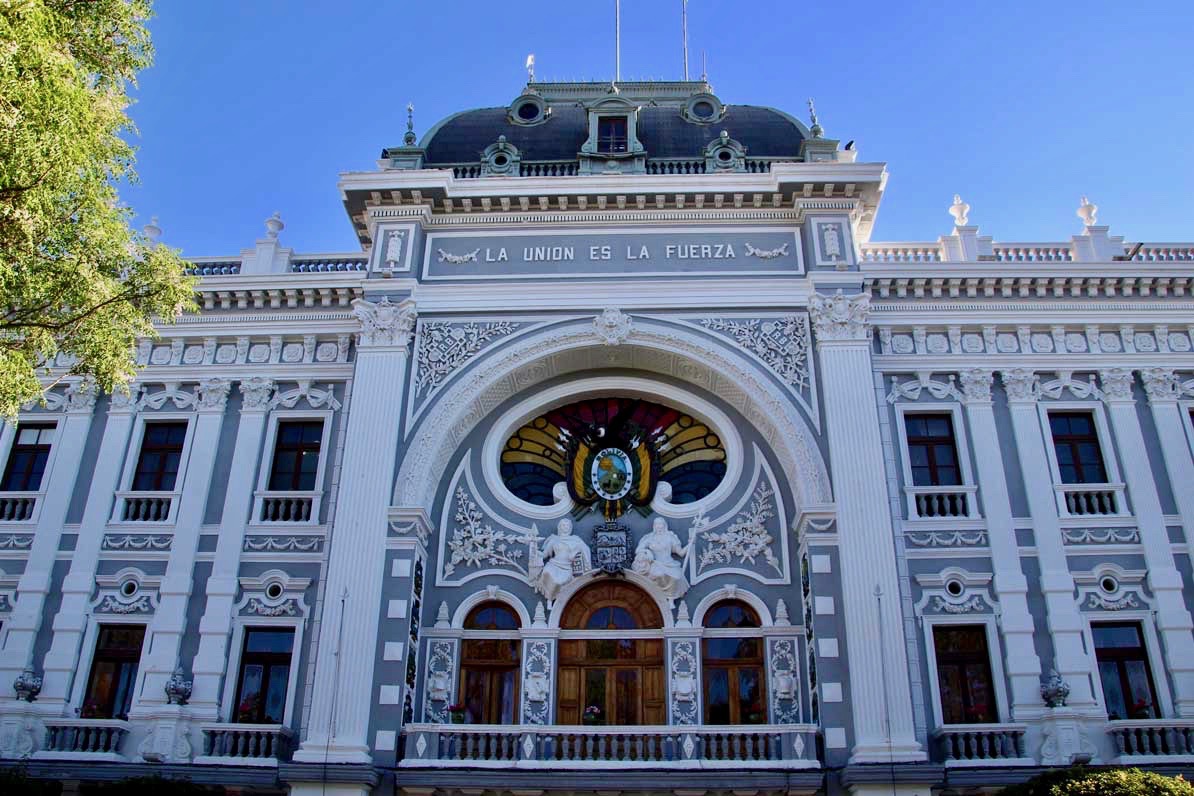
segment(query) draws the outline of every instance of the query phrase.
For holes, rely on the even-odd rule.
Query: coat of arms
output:
[[[593,531],[593,541],[594,563],[597,568],[608,574],[616,574],[622,571],[630,562],[629,541],[629,532],[628,528],[615,522],[607,522],[595,527]]]
[[[600,502],[607,524],[612,523],[630,507],[645,510],[653,498],[659,475],[659,456],[649,434],[632,420],[639,402],[629,402],[605,423],[596,423],[576,430],[569,441],[570,469],[568,484],[571,495],[581,509],[587,509]]]

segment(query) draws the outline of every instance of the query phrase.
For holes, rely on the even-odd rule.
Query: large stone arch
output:
[[[799,509],[832,501],[828,471],[810,430],[792,399],[768,377],[762,367],[731,344],[719,342],[688,328],[657,318],[638,316],[623,319],[623,329],[611,336],[607,317],[573,318],[548,325],[486,352],[439,397],[405,441],[407,449],[395,484],[393,500],[396,507],[422,509],[433,516],[435,495],[452,456],[469,432],[506,400],[531,386],[560,375],[613,367],[666,375],[706,390],[732,405],[760,433],[779,461],[799,513]]]

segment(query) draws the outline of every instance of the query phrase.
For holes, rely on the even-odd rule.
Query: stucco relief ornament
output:
[[[818,341],[853,340],[866,340],[869,330],[868,321],[870,310],[870,297],[866,293],[847,297],[839,289],[832,297],[814,293],[810,298],[809,308]]]
[[[737,516],[732,524],[720,531],[708,530],[705,523],[694,522],[693,529],[707,545],[698,558],[698,573],[712,564],[726,564],[736,559],[740,563],[755,564],[756,558],[761,557],[779,574],[783,574],[782,564],[772,550],[774,538],[767,528],[767,522],[776,515],[772,502],[773,492],[764,481],[757,486],[748,508]]]
[[[1001,376],[1009,401],[1018,402],[1034,402],[1039,399],[1040,393],[1039,378],[1031,369],[1017,368],[1002,372]]]
[[[232,384],[229,380],[220,378],[210,378],[201,382],[195,389],[195,407],[201,411],[223,411]]]
[[[36,675],[31,666],[26,666],[14,681],[13,688],[18,700],[32,703],[37,697],[42,689],[43,679],[40,675]]]
[[[546,539],[541,549],[533,538],[530,543],[528,575],[532,586],[552,604],[561,589],[575,578],[592,570],[592,557],[590,548],[584,540],[573,534],[573,524],[570,518],[565,517],[559,521],[556,533]]]
[[[377,303],[361,299],[355,299],[352,303],[354,314],[362,324],[358,342],[359,346],[395,346],[404,348],[408,347],[416,317],[416,313],[413,301],[406,300],[398,304],[392,303],[388,297],[384,297]]]
[[[710,330],[724,334],[764,361],[783,382],[798,389],[805,387],[809,379],[807,358],[809,343],[808,325],[804,318],[796,315],[787,315],[779,318],[740,320],[717,318],[702,319],[701,325]]]
[[[387,266],[393,269],[401,261],[406,231],[400,230],[394,230],[389,233],[387,240],[387,245],[384,260]]]
[[[1124,368],[1114,368],[1099,371],[1100,384],[1105,401],[1133,401],[1132,388],[1134,381],[1132,370]]]
[[[417,358],[416,395],[433,391],[449,378],[451,374],[467,363],[488,344],[496,339],[510,334],[517,330],[518,324],[503,322],[455,324],[446,322],[428,322],[421,324]]]
[[[273,380],[265,377],[251,377],[242,381],[239,386],[242,396],[242,410],[254,410],[263,411],[269,408],[269,403],[275,386]]]
[[[687,592],[689,585],[684,575],[688,559],[694,545],[695,531],[690,530],[690,537],[687,545],[682,544],[678,536],[668,528],[667,521],[658,516],[653,522],[651,531],[642,537],[637,547],[632,567],[633,571],[651,580],[669,600],[677,599]]]
[[[1070,693],[1070,687],[1055,669],[1051,669],[1049,676],[1041,683],[1040,693],[1047,707],[1051,708],[1064,707]]]
[[[441,248],[437,250],[439,262],[447,262],[453,264],[460,264],[468,262],[476,262],[479,254],[479,248],[467,253],[463,255],[455,255]]]
[[[168,704],[185,705],[191,696],[193,688],[193,681],[184,679],[182,667],[176,667],[171,676],[164,685],[164,690]]]
[[[65,404],[65,410],[69,413],[90,413],[93,409],[97,396],[97,392],[94,382],[85,380],[67,386],[64,392]]]
[[[766,260],[788,255],[788,244],[786,243],[776,248],[767,250],[761,250],[756,248],[748,242],[745,245],[745,250],[747,255]]]
[[[452,538],[446,542],[450,555],[443,565],[444,578],[453,575],[458,565],[479,568],[490,566],[508,565],[523,573],[527,572],[521,562],[523,551],[517,546],[523,543],[532,543],[537,532],[532,528],[532,535],[528,536],[503,530],[496,530],[476,502],[463,487],[457,487],[455,498],[456,505]]]
[[[1182,386],[1180,381],[1173,370],[1166,368],[1155,367],[1141,370],[1141,379],[1148,398],[1153,402],[1178,400],[1182,393]]]
[[[964,370],[959,373],[959,383],[961,384],[964,403],[989,403],[992,399],[993,372],[988,370],[974,368]]]
[[[601,314],[595,317],[593,325],[595,333],[605,345],[613,346],[620,345],[629,337],[633,330],[633,322],[630,317],[617,308],[610,307],[603,310]]]

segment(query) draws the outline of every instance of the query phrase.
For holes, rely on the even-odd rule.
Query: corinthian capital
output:
[[[1132,389],[1134,380],[1132,370],[1125,368],[1112,368],[1099,371],[1100,386],[1105,400],[1109,402],[1129,402],[1133,400]]]
[[[959,375],[959,381],[962,387],[963,395],[963,403],[972,404],[990,403],[992,397],[993,371],[985,369],[974,368],[961,371]]]
[[[232,382],[226,379],[216,377],[203,380],[195,390],[195,406],[198,411],[220,412],[224,410]]]
[[[357,299],[352,302],[353,312],[361,323],[361,330],[358,337],[358,345],[362,347],[394,346],[408,349],[416,318],[415,303],[408,299],[396,304],[392,303],[388,297],[384,297],[378,302],[372,302],[362,299]]]
[[[269,408],[269,404],[275,385],[272,379],[265,377],[251,377],[242,381],[239,388],[242,394],[242,411],[264,411]]]
[[[818,341],[855,340],[867,340],[869,335],[869,326],[870,298],[868,294],[861,294],[845,297],[839,289],[834,296],[811,295],[809,308]]]
[[[1038,401],[1040,394],[1039,378],[1031,369],[1019,368],[1001,372],[1001,377],[1010,402],[1017,402],[1021,403]]]
[[[1151,403],[1167,401],[1176,401],[1182,393],[1182,386],[1180,380],[1172,369],[1158,367],[1141,369],[1141,379],[1146,393]]]

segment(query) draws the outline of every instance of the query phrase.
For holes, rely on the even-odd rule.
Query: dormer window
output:
[[[626,116],[599,117],[598,124],[597,149],[599,153],[624,153],[628,151],[628,124]]]

